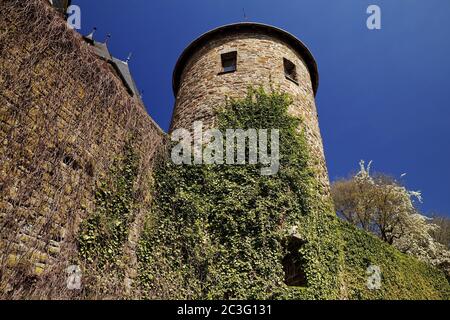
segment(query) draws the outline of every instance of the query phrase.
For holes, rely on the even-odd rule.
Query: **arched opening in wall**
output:
[[[63,164],[73,169],[74,170],[79,170],[80,168],[80,166],[76,160],[70,155],[64,155],[63,159],[62,160]]]
[[[282,262],[285,274],[285,281],[286,285],[293,287],[306,287],[308,283],[307,282],[307,278],[305,270],[306,262],[300,251],[305,244],[305,242],[300,239],[296,237],[292,236],[287,239],[285,246],[286,254]]]
[[[89,177],[94,177],[94,167],[92,163],[93,162],[88,162],[85,166],[85,168],[86,172]]]

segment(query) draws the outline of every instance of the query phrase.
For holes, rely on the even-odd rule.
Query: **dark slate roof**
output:
[[[305,44],[298,39],[298,38],[286,31],[276,27],[264,24],[248,22],[239,23],[227,25],[214,29],[204,34],[191,43],[184,51],[181,55],[175,67],[173,75],[173,90],[176,97],[180,84],[182,73],[189,60],[195,52],[214,38],[221,37],[227,34],[233,34],[245,32],[249,32],[260,33],[275,37],[283,41],[291,46],[298,52],[305,62],[309,70],[312,82],[314,93],[317,93],[319,82],[319,76],[317,64],[312,54]]]
[[[64,13],[71,4],[71,0],[49,0],[50,3],[59,11]]]
[[[113,65],[116,69],[119,75],[129,91],[134,92],[132,93],[138,97],[140,97],[138,89],[132,76],[129,67],[128,62],[124,61],[121,60],[113,57],[112,60]]]
[[[82,38],[90,45],[91,45],[95,53],[102,59],[109,63],[114,69],[128,91],[132,96],[136,96],[142,103],[142,99],[138,89],[129,69],[128,61],[123,61],[112,56],[110,53],[106,42],[98,42],[93,39],[94,32]]]
[[[93,48],[97,55],[107,61],[113,60],[112,59],[112,57],[110,53],[106,43],[96,42],[98,41],[92,41]]]

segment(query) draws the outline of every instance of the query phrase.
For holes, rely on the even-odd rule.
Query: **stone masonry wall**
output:
[[[240,32],[240,33],[218,37],[211,41],[194,54],[186,65],[181,77],[180,87],[176,99],[176,104],[171,126],[171,130],[178,128],[190,129],[194,121],[203,121],[206,127],[214,127],[214,108],[225,104],[227,97],[238,98],[244,97],[249,86],[262,86],[267,90],[273,87],[288,93],[293,97],[294,102],[290,110],[292,115],[303,118],[306,136],[312,151],[313,164],[317,169],[319,178],[326,195],[329,189],[329,180],[326,166],[313,89],[308,69],[301,56],[294,49],[277,38],[262,34]],[[221,54],[227,53],[237,50],[237,72],[222,74]],[[298,85],[285,77],[283,59],[286,58],[296,65]]]
[[[76,256],[76,239],[79,225],[95,208],[94,196],[96,184],[106,177],[114,159],[121,156],[125,145],[133,138],[133,145],[140,158],[138,179],[136,188],[141,190],[143,201],[148,200],[149,184],[154,156],[164,142],[165,135],[149,116],[138,100],[131,97],[107,64],[99,59],[77,33],[68,30],[62,17],[43,0],[0,0],[0,297],[15,295],[19,297],[32,287],[40,276],[47,276],[47,289],[58,290],[67,277],[65,269]],[[142,216],[138,213],[126,247],[130,257],[130,274],[133,274],[133,251],[139,232]]]

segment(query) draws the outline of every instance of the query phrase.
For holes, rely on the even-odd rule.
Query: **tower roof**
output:
[[[126,88],[132,95],[137,97],[138,99],[142,101],[141,95],[133,78],[128,64],[129,60],[123,61],[112,56],[108,48],[107,42],[100,42],[95,40],[94,36],[96,29],[96,27],[89,35],[82,37],[93,49],[97,56],[109,63],[114,69],[116,73],[122,81]]]
[[[234,34],[248,32],[260,33],[275,37],[283,41],[291,46],[298,52],[305,62],[310,74],[314,92],[315,95],[318,89],[319,81],[319,77],[317,64],[312,54],[305,44],[292,34],[282,29],[269,25],[250,22],[245,22],[241,23],[231,24],[216,28],[204,34],[192,42],[182,53],[176,64],[173,75],[173,87],[174,95],[176,96],[178,92],[180,84],[182,73],[187,63],[194,53],[211,40],[215,38],[230,34]]]
[[[71,4],[71,0],[49,0],[50,4],[54,6],[57,10],[63,13],[65,13],[67,9]]]

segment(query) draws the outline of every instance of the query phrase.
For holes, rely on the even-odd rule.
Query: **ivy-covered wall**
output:
[[[145,186],[138,195],[142,199],[151,190],[148,186],[154,156],[164,143],[165,134],[148,115],[139,99],[130,96],[123,84],[107,63],[101,60],[75,31],[69,29],[62,15],[51,6],[47,0],[1,0],[0,5],[0,290],[0,298],[71,298],[79,293],[67,289],[67,268],[77,260],[77,242],[80,224],[98,209],[97,185],[100,181],[109,182],[107,177],[115,159],[125,156],[124,147],[132,136],[134,153],[139,156],[138,171],[135,184]],[[134,239],[141,225],[138,210],[129,232],[127,255],[133,261]],[[131,277],[133,267],[126,273]]]
[[[144,296],[150,298],[228,299],[307,298],[338,298],[338,278],[340,262],[339,239],[336,222],[331,203],[322,197],[316,183],[315,174],[309,165],[308,150],[299,120],[289,115],[287,111],[291,103],[289,96],[277,92],[267,93],[260,89],[250,91],[246,99],[230,101],[227,106],[218,111],[219,127],[224,133],[226,129],[280,129],[280,172],[274,176],[262,176],[259,165],[234,166],[230,165],[176,166],[167,158],[161,162],[155,173],[155,197],[153,213],[149,216],[138,254],[140,264],[139,285]],[[282,261],[288,250],[287,242],[294,231],[304,244],[299,251],[293,253],[298,260],[305,261],[304,270],[308,282],[304,287],[290,288],[284,284],[284,274]]]
[[[449,284],[441,272],[399,252],[371,236],[342,223],[336,218],[330,199],[323,196],[313,168],[301,121],[287,114],[292,100],[283,93],[251,90],[246,99],[231,102],[217,113],[220,129],[234,128],[279,129],[281,134],[281,167],[277,176],[261,176],[259,165],[237,166],[218,165],[200,166],[175,166],[167,156],[161,158],[153,175],[153,160],[165,141],[164,134],[147,115],[138,101],[129,97],[122,84],[74,32],[68,30],[63,19],[43,0],[5,0],[0,2],[0,53],[0,298],[81,299],[167,298],[202,299],[226,298],[357,299],[449,299]],[[288,255],[301,264],[306,279],[301,287],[286,286],[283,259]],[[66,269],[71,264],[79,265],[83,271],[82,290],[68,291]],[[379,265],[382,274],[380,291],[367,290],[367,266]],[[294,237],[302,244],[294,250],[288,245]]]
[[[342,291],[342,296],[349,299],[366,300],[380,299],[387,300],[416,300],[439,299],[446,300],[450,299],[450,286],[443,272],[412,257],[401,253],[397,250],[374,236],[356,228],[348,223],[340,222],[340,228],[344,243],[344,253],[345,261],[342,273],[343,284]],[[368,290],[367,282],[371,274],[367,272],[370,265],[380,267],[381,284],[378,290]]]
[[[148,209],[148,202],[138,194],[142,192],[137,187],[137,180],[139,173],[139,158],[135,152],[131,141],[124,146],[123,155],[116,158],[107,177],[97,185],[95,196],[95,209],[81,225],[77,242],[79,254],[74,264],[82,266],[82,270],[85,276],[83,289],[80,293],[83,298],[118,297],[125,297],[130,294],[129,289],[126,285],[127,268],[130,268],[132,254],[126,250],[137,214],[140,209]]]
[[[245,100],[231,100],[226,107],[218,110],[219,127],[222,131],[228,128],[280,128],[280,144],[281,163],[280,172],[275,176],[262,176],[258,165],[235,166],[231,165],[175,166],[168,157],[162,159],[156,170],[153,208],[147,219],[138,252],[139,271],[136,286],[142,298],[189,299],[448,299],[450,286],[442,272],[401,253],[374,237],[342,222],[335,216],[331,200],[322,196],[311,167],[300,120],[289,115],[287,111],[291,101],[288,95],[275,91],[251,90]],[[301,286],[286,286],[283,259],[289,254],[302,263],[307,282]],[[368,284],[371,274],[367,271],[371,265],[379,267],[381,272],[380,287],[370,291]],[[291,252],[287,242],[293,235],[303,243],[295,252]]]

